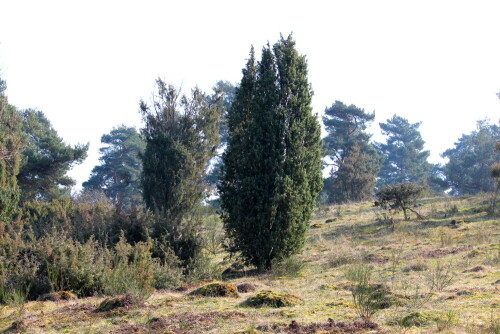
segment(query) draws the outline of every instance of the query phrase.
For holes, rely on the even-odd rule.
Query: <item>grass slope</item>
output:
[[[217,297],[200,297],[189,294],[194,288],[182,292],[170,291],[157,291],[138,307],[120,308],[107,312],[93,312],[105,298],[88,298],[79,300],[32,302],[16,306],[0,306],[0,332],[51,333],[246,333],[279,332],[299,333],[332,332],[332,328],[341,328],[346,333],[362,332],[381,333],[500,333],[499,307],[500,303],[500,219],[486,214],[486,197],[477,196],[465,198],[431,198],[422,200],[418,211],[427,218],[419,220],[402,221],[400,215],[394,230],[380,222],[383,213],[368,203],[329,207],[317,211],[304,251],[301,255],[276,268],[275,272],[227,280],[235,286],[248,282],[257,288],[253,292],[241,293],[237,298]],[[346,271],[354,265],[372,267],[372,283],[385,284],[398,299],[397,304],[373,314],[371,320],[380,326],[362,325],[345,276]],[[303,302],[296,306],[277,308],[269,307],[251,308],[243,302],[261,290],[297,295]]]

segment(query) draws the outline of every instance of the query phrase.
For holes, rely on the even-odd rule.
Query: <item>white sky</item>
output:
[[[21,108],[36,108],[44,112],[60,135],[70,144],[90,142],[89,158],[70,173],[80,184],[88,178],[91,169],[97,164],[100,136],[120,124],[140,126],[138,107],[140,98],[149,99],[157,76],[188,89],[196,85],[208,91],[218,79],[238,83],[252,43],[260,58],[260,49],[268,40],[272,45],[283,34],[293,32],[299,52],[308,56],[309,78],[315,92],[313,102],[314,112],[321,113],[336,100],[376,112],[375,138],[380,140],[378,124],[397,113],[413,122],[422,121],[421,132],[433,162],[463,134],[474,129],[476,120],[488,117],[495,123],[500,119],[500,102],[494,93],[500,92],[500,1],[421,1],[355,1],[275,1],[143,1],[46,1],[0,0],[0,75],[7,81],[9,102]]]

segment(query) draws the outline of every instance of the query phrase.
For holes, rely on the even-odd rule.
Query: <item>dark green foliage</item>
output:
[[[218,124],[222,110],[221,105],[223,99],[217,94],[209,98],[197,88],[192,91],[191,97],[181,96],[175,88],[158,79],[157,84],[157,92],[151,107],[141,101],[141,111],[144,121],[144,127],[141,131],[146,143],[146,148],[143,158],[143,171],[142,178],[143,196],[147,207],[161,216],[154,232],[156,237],[164,240],[171,244],[177,255],[185,262],[190,260],[198,248],[192,225],[185,226],[189,221],[189,216],[202,199],[206,192],[207,186],[202,180],[209,160],[214,155],[219,142],[218,129]]]
[[[6,87],[5,82],[0,77],[0,226],[4,223],[10,221],[12,215],[16,210],[20,195],[16,177],[19,171],[22,145],[20,129],[21,119],[19,114],[15,107],[8,103],[7,98],[4,94]]]
[[[371,136],[365,132],[368,125],[375,119],[375,113],[366,113],[364,110],[353,105],[348,106],[338,100],[331,107],[325,109],[325,115],[322,119],[328,134],[324,139],[325,152],[335,161],[342,160],[343,153],[351,148],[355,145],[360,145],[360,143],[367,145]]]
[[[490,176],[490,167],[496,162],[500,162],[500,154],[494,151],[496,143],[500,138],[500,126],[491,124],[486,120],[477,122],[477,129],[469,134],[463,135],[455,144],[454,148],[446,150],[441,156],[448,159],[448,163],[444,166],[443,171],[451,187],[454,194],[475,194],[482,191],[485,192],[494,191],[495,187],[495,182]]]
[[[94,167],[91,173],[90,179],[82,184],[85,191],[92,190],[102,190],[113,203],[121,208],[128,209],[142,202],[142,194],[140,188],[140,177],[142,170],[142,163],[140,157],[146,147],[144,142],[135,128],[122,125],[114,129],[108,134],[103,135],[100,142],[106,145],[100,149],[101,156],[100,159],[101,165]]]
[[[378,168],[377,160],[375,150],[371,153],[363,152],[359,145],[355,145],[346,152],[338,169],[333,169],[330,174],[330,177],[325,180],[325,184],[324,191],[327,195],[327,202],[330,203],[334,202],[339,203],[353,201],[362,201],[371,199],[373,194],[373,190],[375,186],[375,179]]]
[[[429,190],[434,194],[438,196],[445,195],[446,192],[450,187],[449,183],[443,171],[443,166],[440,164],[433,164],[428,181]]]
[[[311,91],[307,78],[307,65],[305,57],[299,55],[295,49],[295,43],[290,36],[277,42],[272,49],[269,45],[263,49],[261,62],[257,63],[252,48],[240,85],[236,90],[236,97],[228,114],[228,146],[224,154],[221,180],[218,186],[225,229],[231,241],[230,250],[241,254],[244,259],[261,270],[270,268],[274,260],[279,261],[299,252],[304,243],[315,198],[322,186],[320,128],[318,122],[311,109]]]
[[[495,213],[498,194],[500,193],[500,162],[495,162],[490,168],[490,175],[495,182],[495,189],[493,197],[491,201],[491,208],[490,210],[493,215]],[[495,145],[495,153],[500,153],[500,141],[497,141]]]
[[[411,211],[419,215],[416,211],[412,209],[415,205],[417,200],[424,192],[426,188],[425,186],[421,186],[414,183],[409,182],[407,183],[399,183],[392,185],[385,186],[376,193],[376,205],[380,206],[385,209],[389,209],[397,211],[403,211],[405,220],[409,220],[408,211]]]
[[[325,180],[324,190],[327,202],[331,203],[335,202],[358,201],[371,197],[375,178],[378,168],[378,161],[376,152],[369,142],[370,136],[365,132],[367,125],[373,121],[375,115],[367,113],[363,110],[353,105],[348,106],[337,100],[331,107],[326,109],[323,121],[328,134],[324,139],[324,146],[329,165],[333,166],[330,173],[330,177]],[[351,168],[356,165],[356,171]]]
[[[497,162],[493,164],[490,169],[490,173],[491,177],[495,180],[497,190],[500,186],[500,163],[498,162]]]
[[[328,134],[324,139],[325,152],[333,167],[329,177],[325,182],[325,190],[327,197],[327,201],[331,203],[336,202],[361,201],[371,198],[375,182],[375,178],[379,168],[379,159],[375,148],[369,143],[370,135],[365,130],[375,117],[374,113],[370,114],[354,105],[348,106],[337,100],[331,107],[326,109],[323,121]]]
[[[22,130],[26,147],[23,152],[21,168],[17,177],[19,186],[21,190],[21,197],[22,201],[35,200],[49,200],[69,196],[70,187],[76,182],[65,174],[76,164],[80,163],[86,158],[87,154],[88,145],[77,145],[73,147],[64,143],[52,126],[50,122],[41,111],[31,110],[26,110],[21,113],[22,117]]]
[[[424,142],[418,129],[421,123],[410,124],[406,118],[395,115],[385,123],[380,123],[383,134],[387,136],[387,140],[385,144],[381,143],[377,144],[379,152],[383,159],[382,167],[378,176],[377,187],[380,188],[386,185],[405,182],[415,182],[421,184],[426,184],[432,166],[427,161],[430,154],[429,151],[424,150]]]

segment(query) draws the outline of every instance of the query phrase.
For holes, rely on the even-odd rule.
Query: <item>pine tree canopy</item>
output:
[[[379,153],[383,159],[382,167],[378,176],[377,187],[397,183],[414,182],[420,184],[426,184],[432,167],[427,160],[430,154],[429,150],[424,150],[424,142],[419,131],[420,122],[410,124],[408,120],[395,114],[391,119],[388,119],[386,123],[380,123],[382,132],[387,138],[386,143],[379,143],[378,146]]]
[[[454,194],[474,194],[482,191],[486,192],[495,190],[495,182],[490,176],[490,167],[495,163],[500,162],[500,153],[495,151],[495,147],[500,139],[500,126],[494,124],[490,124],[488,120],[477,121],[477,129],[469,134],[465,134],[455,143],[455,147],[447,150],[441,155],[449,160],[443,168],[444,173]]]
[[[375,118],[375,113],[367,113],[362,109],[352,105],[347,106],[342,102],[336,101],[330,108],[326,108],[324,113],[323,122],[328,135],[324,139],[325,152],[332,157],[333,160],[342,160],[343,152],[347,151],[356,144],[364,146],[369,145],[370,135],[364,131]]]
[[[106,145],[99,149],[101,155],[100,159],[101,164],[93,168],[89,180],[83,183],[84,190],[102,190],[110,200],[118,206],[122,208],[129,208],[135,205],[142,203],[142,193],[140,189],[140,177],[142,170],[142,162],[139,156],[144,152],[145,146],[144,141],[134,127],[127,127],[123,125],[113,129],[109,134],[106,134],[101,137],[101,143]]]
[[[23,153],[22,158],[21,168],[17,178],[21,191],[22,200],[49,200],[65,196],[69,196],[70,187],[76,182],[66,174],[74,165],[82,162],[87,156],[88,145],[77,145],[73,147],[63,142],[43,112],[29,109],[22,112],[22,130],[26,147]]]
[[[371,136],[365,131],[368,125],[374,120],[375,113],[368,113],[354,105],[347,105],[337,100],[331,107],[326,109],[323,123],[328,134],[324,139],[324,143],[326,156],[333,166],[330,173],[330,177],[325,180],[324,192],[328,203],[337,202],[360,201],[369,199],[372,195],[376,177],[380,163],[376,150],[369,141]]]

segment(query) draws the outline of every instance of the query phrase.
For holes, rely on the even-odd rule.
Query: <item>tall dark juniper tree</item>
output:
[[[341,202],[366,200],[372,198],[375,179],[379,169],[379,158],[375,149],[369,141],[371,136],[366,132],[367,126],[374,120],[375,114],[366,112],[354,105],[347,105],[337,100],[331,107],[326,109],[323,121],[328,134],[324,139],[325,152],[333,167],[329,177],[325,181],[325,192],[328,202]]]
[[[225,229],[232,242],[231,251],[240,253],[247,262],[262,270],[271,268],[274,261],[279,261],[299,252],[303,246],[315,199],[322,186],[320,126],[312,112],[311,103],[312,93],[307,77],[307,65],[305,57],[298,54],[293,38],[282,38],[272,47],[263,48],[261,61],[257,62],[252,48],[240,85],[236,90],[236,96],[228,115],[228,145],[223,157],[221,179],[218,185]]]
[[[151,107],[141,100],[141,111],[144,121],[144,127],[141,131],[146,143],[146,147],[143,157],[142,189],[146,206],[160,215],[162,223],[156,226],[154,233],[156,237],[166,239],[177,255],[186,265],[190,260],[197,247],[195,238],[189,235],[190,231],[183,229],[182,223],[203,198],[207,188],[203,180],[208,161],[214,154],[219,142],[218,125],[222,108],[222,98],[217,94],[209,98],[197,88],[193,89],[190,97],[182,96],[176,88],[158,78],[157,83],[157,91]]]

